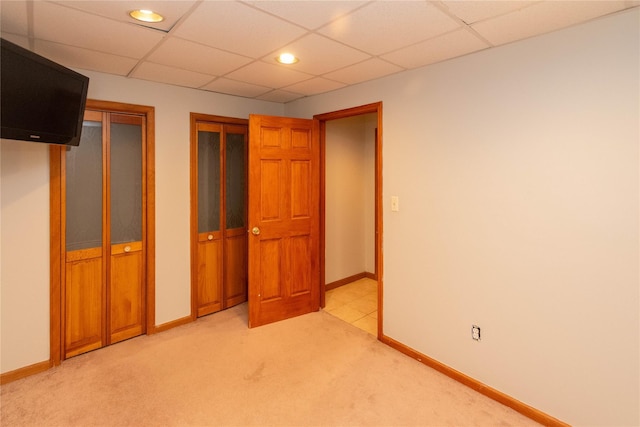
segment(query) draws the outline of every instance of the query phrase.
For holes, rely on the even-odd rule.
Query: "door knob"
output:
[[[257,236],[258,235],[260,234],[260,229],[257,227],[253,227],[251,231],[252,231],[252,234]]]

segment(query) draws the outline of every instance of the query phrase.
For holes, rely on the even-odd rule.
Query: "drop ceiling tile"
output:
[[[310,34],[280,49],[274,53],[262,59],[266,62],[275,62],[275,56],[280,53],[284,52],[288,52],[292,53],[299,58],[299,62],[290,66],[291,69],[318,75],[360,62],[371,57],[362,52],[344,45],[322,36],[315,34]]]
[[[117,55],[140,59],[166,35],[161,32],[141,27],[134,24],[127,24],[55,4],[44,2],[34,2],[34,34],[36,38]]]
[[[254,58],[259,58],[294,40],[304,34],[306,30],[244,4],[238,2],[224,1],[207,1],[199,4],[198,8],[175,29],[173,34],[179,37]]]
[[[258,99],[273,102],[286,103],[304,97],[303,95],[290,92],[282,90],[275,90],[256,98]]]
[[[486,43],[477,37],[465,28],[463,28],[393,52],[380,57],[402,67],[411,69],[446,60],[455,57],[463,55],[489,47]]]
[[[382,77],[391,74],[403,71],[403,68],[377,58],[374,58],[324,75],[324,77],[348,84],[354,84]]]
[[[35,52],[58,63],[67,67],[98,71],[111,74],[126,76],[134,68],[138,61],[134,59],[70,46],[46,41],[35,40]]]
[[[186,70],[175,68],[149,62],[144,62],[136,69],[131,73],[130,77],[166,83],[179,86],[194,88],[198,88],[213,80],[214,76],[204,74]]]
[[[482,21],[472,25],[473,29],[493,44],[498,45],[549,32],[583,22],[593,18],[627,8],[629,4],[624,1],[547,1],[535,3],[523,9],[494,18]]]
[[[317,31],[353,47],[375,55],[382,54],[450,31],[460,26],[458,22],[428,2],[404,1],[383,1],[371,3]]]
[[[280,65],[273,65],[259,61],[248,65],[225,76],[234,80],[242,81],[256,85],[267,86],[275,89],[280,88],[294,84],[312,77],[311,75],[286,68],[286,66]]]
[[[83,0],[62,0],[55,3],[123,22],[135,23],[138,25],[146,26],[167,31],[171,29],[176,23],[196,2],[183,0],[179,1],[155,0],[113,1],[95,0],[91,1]],[[129,15],[129,11],[143,9],[152,10],[160,14],[165,18],[162,22],[156,23],[144,23],[133,20]]]
[[[200,88],[201,89],[215,92],[228,94],[252,98],[267,93],[273,89],[270,88],[224,78],[219,78],[214,81]]]
[[[355,9],[366,3],[365,1],[306,1],[302,5],[299,0],[293,1],[251,1],[245,2],[251,5],[278,16],[292,23],[295,23],[311,30],[316,29],[328,23],[345,15]]]
[[[25,1],[3,1],[0,5],[0,27],[3,33],[10,33],[23,36],[28,36],[27,5]]]
[[[319,77],[317,77],[286,87],[285,90],[290,91],[308,96],[338,89],[347,85],[346,84],[331,80]]]
[[[481,20],[498,16],[524,8],[534,3],[533,1],[514,0],[490,1],[479,1],[444,1],[442,2],[450,12],[468,24],[474,23]]]
[[[168,37],[154,52],[145,59],[152,62],[207,74],[220,76],[243,66],[253,61],[252,59],[193,42],[173,37]]]

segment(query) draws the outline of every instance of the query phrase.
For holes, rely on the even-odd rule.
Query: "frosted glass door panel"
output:
[[[112,122],[110,126],[111,136],[110,152],[111,206],[111,244],[125,243],[142,240],[142,189],[143,185],[142,178],[142,124],[133,124]],[[118,120],[114,116],[114,121]]]
[[[103,162],[102,145],[102,126],[100,122],[84,121],[81,139],[79,146],[67,148],[65,155],[65,176],[66,186],[65,190],[66,202],[66,251],[72,251],[98,247],[102,247],[102,166]]]
[[[226,229],[245,228],[245,179],[246,175],[245,168],[245,134],[226,133],[226,140]]]
[[[221,186],[220,155],[220,133],[216,132],[198,131],[198,233],[220,231],[220,196]]]

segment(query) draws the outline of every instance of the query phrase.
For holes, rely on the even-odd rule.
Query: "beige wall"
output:
[[[44,361],[49,359],[49,187],[48,147],[44,144],[2,140],[0,144],[0,339],[0,364],[3,372]]]
[[[382,100],[383,106],[384,334],[393,338],[523,402],[574,425],[640,425],[639,212],[640,69],[639,14],[636,9],[568,29],[382,79],[287,104],[285,113],[305,117]],[[471,340],[471,324],[482,326],[482,342]],[[400,198],[400,212],[390,212],[390,196]]]
[[[639,15],[636,9],[554,33],[292,103],[283,106],[91,73],[90,97],[156,106],[157,323],[164,323],[189,314],[188,111],[242,117],[252,112],[304,117],[383,100],[384,333],[389,336],[511,396],[574,425],[640,425],[639,208],[640,70]],[[48,157],[45,147],[24,143],[1,141],[0,279],[1,365],[2,373],[48,359]],[[470,339],[471,323],[482,326],[482,342]],[[390,212],[389,199],[393,194],[400,197],[400,212]]]
[[[374,169],[375,143],[370,114],[327,122],[325,150],[326,159],[325,238],[325,283],[331,283],[364,272],[375,273],[374,243],[373,239],[375,230],[373,220],[375,211],[374,198]]]

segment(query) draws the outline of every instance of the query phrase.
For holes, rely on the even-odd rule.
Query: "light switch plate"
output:
[[[391,210],[396,212],[399,211],[399,200],[398,196],[392,196],[391,199]]]

